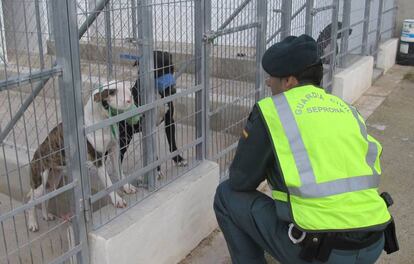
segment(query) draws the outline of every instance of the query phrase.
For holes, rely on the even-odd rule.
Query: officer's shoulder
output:
[[[253,122],[260,118],[261,116],[260,110],[257,103],[256,102],[254,106],[253,106],[248,118],[248,121]]]

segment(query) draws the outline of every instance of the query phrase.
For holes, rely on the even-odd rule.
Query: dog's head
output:
[[[175,93],[174,89],[175,83],[174,77],[171,75],[174,74],[174,68],[172,55],[170,52],[164,51],[155,50],[153,53],[154,69],[154,78],[156,82],[156,88],[161,94],[166,88],[170,87],[170,93]],[[139,77],[131,89],[133,95],[134,101],[137,106],[141,105],[140,86]],[[139,60],[136,60],[133,66],[139,67]]]
[[[166,74],[173,74],[174,72],[174,68],[172,56],[171,52],[156,50],[153,52],[154,70],[154,77],[157,78],[162,76]],[[139,61],[134,61],[136,62],[132,65],[135,66],[139,66]]]
[[[111,81],[111,82],[105,84],[100,86],[93,94],[93,101],[102,103],[104,107],[108,106],[114,109],[122,110],[126,110],[130,108],[133,104],[133,100],[132,95],[130,89],[130,84],[122,82]]]

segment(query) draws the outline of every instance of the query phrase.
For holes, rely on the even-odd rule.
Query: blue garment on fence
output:
[[[162,92],[165,90],[169,87],[176,84],[175,78],[174,78],[173,74],[169,73],[171,74],[166,74],[157,78],[156,78],[155,82],[156,88],[158,91],[158,92]]]

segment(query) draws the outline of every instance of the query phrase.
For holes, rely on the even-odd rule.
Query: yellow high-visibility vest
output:
[[[275,200],[287,202],[291,213],[292,220],[296,226],[304,231],[345,231],[362,229],[378,226],[385,226],[390,222],[391,218],[384,200],[378,195],[378,187],[381,173],[380,156],[382,149],[380,143],[368,134],[364,120],[359,114],[354,107],[350,106],[338,97],[328,94],[324,90],[311,85],[294,88],[272,97],[268,97],[260,101],[258,105],[266,125],[279,162],[287,193],[273,190],[272,195]]]

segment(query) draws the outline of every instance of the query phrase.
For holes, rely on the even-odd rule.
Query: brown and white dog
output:
[[[62,179],[66,165],[65,160],[63,126],[61,122],[51,131],[47,137],[40,145],[36,151],[30,163],[30,180],[31,186],[30,197],[30,201],[37,199],[51,190],[57,189]],[[86,135],[87,143],[88,166],[95,166],[97,170],[100,181],[107,187],[113,184],[107,172],[105,164],[105,156],[108,155],[112,163],[113,172],[118,179],[124,177],[119,160],[119,140],[113,130],[117,125],[110,126]],[[85,126],[89,126],[103,120],[108,118],[110,115],[108,108],[117,109],[124,111],[130,108],[133,103],[133,99],[128,85],[122,83],[110,82],[108,84],[95,91],[84,107],[84,114]],[[30,231],[38,231],[39,228],[35,206],[29,210],[28,226]],[[117,192],[111,192],[109,196],[113,205],[121,209],[126,206],[125,200],[120,197]],[[44,220],[53,220],[55,217],[47,212],[47,201],[42,204],[42,215]],[[124,193],[135,193],[137,188],[127,183],[123,187]]]

